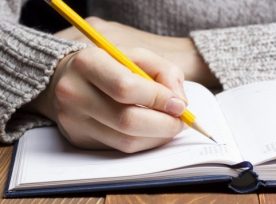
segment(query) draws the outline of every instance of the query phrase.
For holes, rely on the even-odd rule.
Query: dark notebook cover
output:
[[[83,193],[104,192],[119,191],[123,192],[124,190],[139,189],[156,188],[178,186],[196,185],[210,183],[217,183],[217,185],[221,185],[226,184],[231,189],[235,192],[240,193],[246,193],[254,191],[260,187],[258,186],[276,186],[276,181],[267,182],[265,183],[258,180],[257,175],[253,171],[253,167],[249,162],[245,162],[232,166],[232,168],[241,168],[245,170],[241,172],[239,177],[235,178],[226,175],[224,176],[208,176],[184,178],[169,179],[157,180],[137,181],[133,182],[109,183],[102,184],[80,185],[63,186],[51,188],[40,188],[23,190],[19,190],[9,191],[8,189],[11,177],[17,150],[18,141],[14,146],[12,158],[5,189],[4,196],[8,198],[23,197],[36,197],[58,195],[62,195],[74,193],[74,194]]]

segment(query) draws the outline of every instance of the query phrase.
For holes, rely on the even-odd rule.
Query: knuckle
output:
[[[73,93],[70,82],[64,77],[60,79],[57,83],[55,87],[55,95],[58,100],[58,101],[62,101],[64,97],[65,98],[68,98],[72,97]]]
[[[97,47],[93,47],[92,46],[91,51],[89,54],[89,58],[95,59],[94,63],[95,61],[95,63],[99,61],[106,61],[104,60],[108,57],[111,57],[107,54],[108,53],[101,48]]]
[[[62,104],[69,100],[73,100],[77,98],[78,96],[78,92],[74,86],[73,86],[71,81],[65,77],[62,77],[57,83],[55,87],[54,93],[58,103],[61,104]]]
[[[90,73],[91,71],[91,67],[96,67],[94,66],[100,65],[100,62],[103,62],[107,54],[100,48],[91,46],[77,53],[74,57],[71,62],[71,67],[81,73],[86,75]]]
[[[71,62],[71,66],[76,69],[85,68],[87,63],[87,61],[86,52],[84,51],[83,51],[76,53],[76,54],[73,58]]]
[[[135,124],[134,125],[135,121],[135,117],[133,111],[131,111],[131,108],[128,108],[121,112],[119,118],[118,123],[117,125],[120,130],[125,133],[130,133],[132,130]]]
[[[120,144],[120,148],[119,150],[125,153],[134,153],[140,150],[138,148],[139,141],[140,140],[135,137],[131,136],[126,136],[122,138],[121,137]]]
[[[129,99],[129,94],[130,96],[131,91],[133,91],[135,87],[135,80],[130,78],[124,77],[126,78],[121,78],[116,80],[114,83],[114,89],[113,93],[114,99],[118,101],[119,102],[123,103],[127,103]]]

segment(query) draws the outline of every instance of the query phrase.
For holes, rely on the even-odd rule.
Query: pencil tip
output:
[[[210,137],[208,138],[216,143],[218,143],[214,138]]]
[[[205,131],[202,129],[204,128],[202,128],[196,123],[195,122],[192,126],[192,128],[193,128],[199,132],[207,137],[211,140],[215,142],[216,144],[217,142],[217,141]]]

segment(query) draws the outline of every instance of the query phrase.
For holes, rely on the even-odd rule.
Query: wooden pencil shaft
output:
[[[97,31],[86,21],[81,17],[65,3],[61,0],[44,0],[49,4],[62,16],[73,25],[76,27],[92,41],[98,46],[102,48],[114,58],[133,72],[149,80],[154,80],[140,68],[124,54],[102,35]],[[183,113],[180,118],[187,124],[191,127],[197,130],[193,124],[195,123],[195,117],[187,108]],[[204,134],[205,131],[199,131],[209,138],[208,134]]]

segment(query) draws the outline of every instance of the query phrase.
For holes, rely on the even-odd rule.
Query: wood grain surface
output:
[[[30,199],[32,198],[24,199],[3,199],[3,193],[5,182],[6,184],[7,173],[10,162],[12,151],[12,147],[10,146],[0,146],[0,198],[0,204],[38,204],[36,203],[43,204],[53,204],[53,203],[57,204],[61,203],[68,204],[76,204],[74,203],[81,204],[102,204],[106,201],[104,197],[92,197],[94,196],[88,197],[80,197],[74,198],[73,196],[69,198],[65,198],[61,197],[57,198],[38,198]]]
[[[168,190],[166,193],[166,189],[162,189],[162,192],[154,191],[154,193],[144,193],[148,191],[146,190],[142,193],[135,192],[135,193],[121,193],[103,195],[99,196],[94,194],[81,196],[79,195],[69,195],[69,197],[60,197],[38,198],[16,199],[3,199],[3,191],[6,180],[11,157],[12,150],[12,146],[0,146],[0,204],[37,204],[35,203],[44,204],[57,204],[61,203],[68,204],[83,204],[87,203],[92,204],[144,204],[148,203],[159,204],[163,204],[167,203],[172,204],[209,204],[207,203],[218,204],[222,203],[225,204],[231,203],[244,204],[272,204],[276,203],[276,193],[262,193],[258,194],[256,193],[240,195],[217,191],[219,193],[213,192],[208,192],[208,187],[205,186],[202,191],[198,190],[195,192],[192,190],[188,190],[185,188],[181,188],[184,189],[180,191]]]
[[[123,203],[128,204],[132,204],[136,203],[143,204],[152,203],[165,204],[169,203],[170,204],[206,204],[210,203],[215,204],[228,204],[232,203],[247,204],[257,204],[259,203],[257,194],[239,195],[234,194],[214,193],[179,193],[175,194],[171,194],[141,195],[107,195],[105,203],[108,204],[119,204]]]
[[[260,204],[276,204],[276,193],[261,193],[260,192],[259,197]]]

